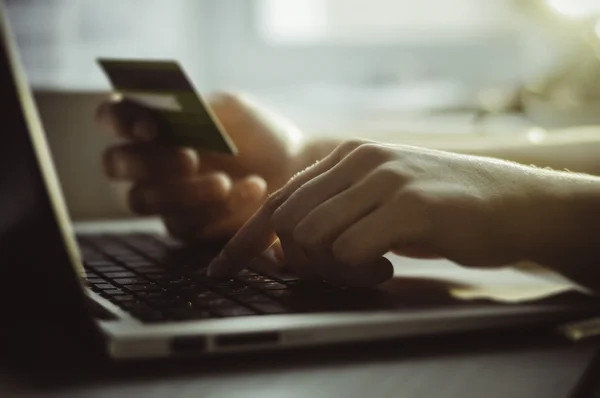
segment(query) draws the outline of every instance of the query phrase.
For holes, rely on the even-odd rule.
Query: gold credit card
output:
[[[159,139],[167,144],[235,155],[237,151],[236,147],[210,109],[198,93],[184,71],[177,62],[168,60],[139,60],[113,59],[99,58],[98,62],[110,81],[114,90],[124,98],[145,106],[152,109],[156,114],[161,125]]]

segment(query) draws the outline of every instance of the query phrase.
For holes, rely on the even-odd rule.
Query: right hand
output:
[[[114,180],[128,181],[132,183],[128,197],[129,207],[135,213],[142,215],[160,215],[172,236],[184,241],[226,239],[232,236],[262,204],[270,193],[280,188],[294,173],[303,168],[299,161],[299,152],[302,142],[302,135],[298,129],[286,120],[244,97],[231,94],[219,94],[207,102],[239,150],[236,157],[212,153],[202,153],[193,149],[162,146],[153,141],[157,134],[157,124],[151,110],[127,101],[107,101],[100,105],[97,111],[97,121],[109,132],[121,138],[124,142],[107,149],[104,156],[105,173]]]

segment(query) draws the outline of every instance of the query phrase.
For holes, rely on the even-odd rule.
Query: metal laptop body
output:
[[[426,335],[511,325],[536,325],[579,317],[572,309],[566,306],[537,305],[509,306],[478,304],[450,307],[441,305],[415,308],[384,296],[346,291],[356,306],[313,312],[309,310],[286,314],[264,312],[256,315],[230,316],[208,316],[204,319],[181,319],[171,318],[153,322],[143,322],[125,308],[109,301],[105,282],[100,284],[108,259],[119,264],[123,250],[115,250],[111,243],[104,245],[109,254],[95,253],[99,243],[119,238],[114,230],[97,225],[81,231],[80,242],[89,245],[80,249],[71,226],[40,121],[9,30],[6,14],[2,9],[0,69],[2,112],[2,139],[0,150],[0,277],[4,287],[0,291],[4,329],[28,330],[26,341],[43,341],[39,345],[52,344],[50,330],[56,335],[67,335],[71,341],[80,341],[88,351],[99,351],[118,359],[151,358],[260,350]],[[251,290],[272,297],[261,288],[290,284],[290,279],[270,279],[258,272],[239,280]],[[186,257],[188,271],[201,268],[207,262],[196,256],[210,256],[215,247],[193,249],[194,261]],[[141,239],[161,241],[161,236],[136,233],[127,236]],[[376,296],[373,307],[361,309],[357,302]],[[337,291],[324,296],[312,296],[330,303],[336,302]],[[138,247],[135,254],[148,262],[154,259]],[[161,288],[171,281],[163,278],[155,285]],[[125,292],[135,292],[131,286],[121,282]],[[188,284],[191,294],[197,294],[197,288]],[[313,293],[306,289],[303,294],[309,298]],[[127,272],[137,273],[129,263]],[[124,233],[129,224],[121,224]],[[259,289],[251,283],[263,283]],[[92,276],[92,270],[102,270]]]

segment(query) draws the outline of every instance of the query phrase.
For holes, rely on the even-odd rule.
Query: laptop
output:
[[[71,223],[45,137],[6,17],[2,8],[0,66],[2,118],[0,156],[0,265],[2,330],[18,330],[19,340],[3,340],[12,347],[51,347],[77,343],[85,355],[94,352],[116,360],[126,360],[261,351],[442,334],[456,332],[551,324],[581,317],[585,311],[564,304],[505,305],[483,302],[466,302],[462,305],[435,304],[414,306],[410,302],[379,289],[357,291],[336,287],[320,281],[303,281],[273,265],[266,256],[230,280],[214,280],[206,276],[206,266],[221,247],[216,243],[186,247],[159,232],[141,229],[130,231],[126,220],[116,228],[91,227],[76,233]]]

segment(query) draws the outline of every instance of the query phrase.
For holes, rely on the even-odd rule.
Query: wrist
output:
[[[600,179],[589,176],[566,173],[550,172],[548,179],[543,182],[544,186],[536,200],[540,205],[532,209],[533,217],[527,218],[531,224],[530,231],[536,230],[530,234],[528,254],[528,259],[550,268],[583,285],[596,288],[600,287],[600,247],[597,243],[600,236]]]
[[[341,140],[333,138],[319,137],[306,137],[302,143],[299,151],[298,151],[293,163],[294,163],[292,175],[301,171],[312,165],[316,162],[321,160],[330,154],[336,147],[340,145]]]

